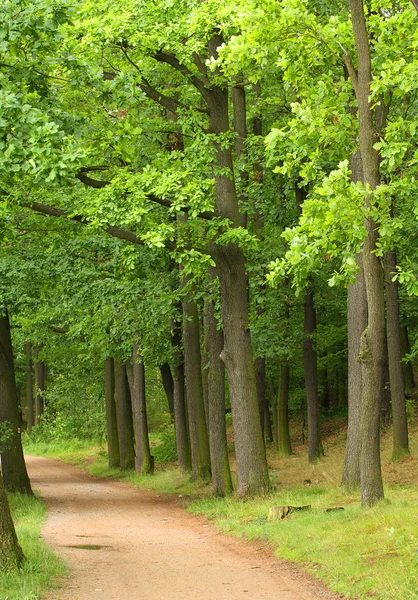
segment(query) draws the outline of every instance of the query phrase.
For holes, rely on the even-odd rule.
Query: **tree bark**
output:
[[[27,433],[30,434],[34,425],[34,404],[33,387],[32,364],[32,347],[30,343],[25,343],[26,369],[26,396],[27,412],[26,416],[27,424]]]
[[[210,438],[209,418],[208,395],[208,388],[209,366],[209,346],[207,338],[205,331],[205,306],[202,312],[201,310],[200,325],[200,329],[202,333],[201,354],[201,366],[202,388],[206,422],[207,429],[209,438]]]
[[[256,384],[258,404],[260,423],[262,432],[263,440],[265,437],[265,408],[266,403],[265,384],[265,359],[260,357],[255,359],[255,368]]]
[[[209,442],[207,429],[203,395],[203,388],[202,383],[199,321],[197,304],[193,302],[186,296],[183,300],[183,331],[185,366],[186,393],[192,462],[192,479],[207,479],[211,475]]]
[[[364,241],[362,254],[368,307],[368,324],[361,337],[360,356],[363,369],[363,389],[360,422],[360,473],[362,504],[371,506],[384,496],[380,460],[380,402],[382,393],[385,328],[385,314],[382,271],[379,259],[375,252],[378,237],[376,224],[370,215],[366,220],[366,237]],[[373,124],[373,114],[369,101],[372,76],[370,46],[362,0],[349,0],[352,24],[358,59],[358,75],[352,74],[352,80],[357,96],[359,123],[359,138],[365,188],[372,191],[379,185],[379,156],[374,147],[376,139]],[[366,207],[371,208],[370,196],[365,196]]]
[[[320,436],[319,412],[318,376],[317,361],[317,357],[313,342],[313,336],[316,331],[316,310],[314,304],[314,295],[312,290],[308,288],[305,294],[304,301],[304,330],[303,353],[304,373],[307,403],[308,429],[308,459],[309,463],[315,463],[323,453]],[[296,185],[295,189],[296,199],[296,205],[299,215],[302,213],[302,207],[307,195],[307,190]]]
[[[121,470],[134,468],[135,456],[133,435],[132,412],[131,402],[129,397],[129,393],[126,368],[123,362],[115,359],[114,364],[115,399],[117,422],[119,447],[120,465]]]
[[[38,359],[39,353],[42,348],[37,345],[33,350],[34,364],[35,386],[35,424],[39,426],[41,423],[41,417],[44,412],[44,405],[45,383],[45,365],[44,361]]]
[[[413,370],[411,361],[409,360],[406,362],[402,362],[404,373],[405,390],[407,391],[411,390],[415,387],[415,383]],[[401,326],[401,334],[402,356],[403,358],[410,353],[411,349],[409,340],[408,329],[406,324]]]
[[[288,405],[289,397],[289,387],[290,371],[289,364],[284,361],[280,361],[279,366],[279,387],[277,399],[277,426],[276,443],[279,456],[289,456],[292,454],[290,438],[289,425]]]
[[[360,343],[361,335],[367,325],[367,302],[361,254],[355,258],[360,269],[356,276],[356,282],[349,285],[347,301],[348,339],[348,422],[346,450],[342,478],[342,486],[349,491],[360,488],[360,419],[362,388],[362,370],[358,357],[360,350]]]
[[[13,522],[11,516],[7,497],[3,482],[3,479],[0,472],[0,573],[8,573],[12,570],[19,568],[22,565],[24,558],[22,550],[18,542]]]
[[[383,373],[383,380],[382,393],[380,407],[381,422],[385,424],[389,424],[391,417],[391,401],[390,384],[389,361],[387,341],[387,334],[385,328],[384,350],[383,365],[382,369]]]
[[[11,492],[18,492],[23,494],[32,495],[31,487],[24,459],[21,438],[21,422],[16,387],[13,354],[11,338],[9,317],[7,311],[0,319],[0,422],[7,422],[13,433],[10,447],[2,453],[2,468],[4,483],[7,490]]]
[[[393,423],[393,445],[392,460],[397,460],[404,456],[409,454],[408,427],[404,389],[404,383],[402,365],[402,356],[401,335],[398,285],[397,281],[393,281],[393,275],[396,271],[396,256],[395,252],[385,252],[385,280],[386,302],[386,326],[390,383],[390,391],[392,407]]]
[[[331,407],[330,404],[330,397],[328,383],[328,372],[327,368],[323,368],[318,371],[318,375],[319,387],[321,391],[320,394],[320,405],[324,410],[329,411]]]
[[[270,491],[270,483],[258,409],[255,373],[248,318],[249,310],[248,289],[244,253],[236,244],[221,245],[214,243],[211,249],[215,261],[220,282],[224,336],[224,347],[221,357],[227,367],[235,439],[237,474],[238,483],[237,490],[238,497]],[[234,227],[240,226],[242,222],[235,185],[233,164],[231,148],[223,144],[219,140],[214,142],[216,154],[215,189],[216,196],[215,207],[216,215],[230,220]],[[209,113],[209,132],[220,137],[229,132],[228,90],[214,86],[205,92]],[[215,36],[209,43],[209,56],[217,57],[217,48],[222,42],[221,36]]]
[[[307,400],[308,428],[308,459],[310,463],[316,462],[321,455],[321,446],[319,420],[319,404],[318,389],[317,366],[317,358],[313,343],[312,337],[316,330],[316,311],[314,305],[312,290],[308,290],[305,294],[304,305],[304,331],[303,354],[305,383]]]
[[[174,365],[173,369],[174,391],[174,416],[176,439],[176,443],[180,473],[185,474],[191,471],[191,455],[190,444],[187,420],[187,411],[185,395],[185,387],[184,358],[181,349],[181,340],[182,342],[181,327],[173,321],[172,326],[172,341],[174,352]]]
[[[168,407],[170,415],[174,420],[174,382],[169,363],[165,363],[159,367],[160,371],[161,377],[162,382],[167,399]]]
[[[145,372],[145,367],[142,358],[139,353],[137,344],[135,344],[133,350],[132,358],[133,364],[132,369],[133,379],[131,389],[134,435],[135,433],[135,447],[136,451],[135,464],[135,469],[138,473],[145,474],[153,473],[154,469],[154,462],[151,454],[149,440],[146,401]]]
[[[268,395],[265,395],[264,412],[264,434],[266,442],[272,443],[274,440],[272,425],[269,401]]]
[[[222,330],[218,329],[215,314],[215,308],[213,302],[209,301],[205,304],[205,331],[208,347],[209,366],[208,371],[208,412],[210,448],[212,479],[212,487],[215,495],[224,496],[232,493],[232,482],[229,461],[226,431],[225,408],[225,367],[220,358],[224,343]]]
[[[106,357],[104,368],[105,382],[106,421],[107,431],[108,453],[108,462],[110,468],[119,467],[120,463],[119,445],[115,397],[114,362],[113,357]]]

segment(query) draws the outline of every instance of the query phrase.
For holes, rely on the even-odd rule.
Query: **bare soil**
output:
[[[270,549],[265,545],[244,542],[224,535],[202,518],[191,515],[171,498],[162,497],[152,492],[140,490],[128,484],[97,479],[76,468],[56,460],[27,456],[27,464],[33,487],[38,490],[48,507],[48,518],[43,531],[44,540],[70,565],[71,575],[65,582],[62,589],[49,595],[47,600],[197,600],[334,600],[341,597],[332,593],[300,568],[274,558]]]

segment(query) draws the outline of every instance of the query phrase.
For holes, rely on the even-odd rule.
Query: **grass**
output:
[[[175,465],[158,466],[154,476],[139,476],[130,471],[122,473],[117,469],[108,469],[105,448],[91,447],[48,447],[48,454],[81,466],[92,475],[127,481],[142,488],[154,490],[158,493],[178,496],[191,512],[205,516],[227,534],[264,541],[272,547],[277,556],[298,563],[327,584],[330,588],[348,598],[386,600],[418,600],[418,513],[416,479],[418,457],[418,421],[410,426],[411,456],[395,463],[391,462],[391,429],[384,431],[382,437],[382,462],[385,484],[385,500],[369,510],[361,508],[358,495],[345,494],[339,487],[345,443],[345,422],[326,422],[323,434],[326,457],[314,465],[307,464],[306,449],[300,442],[297,423],[293,430],[293,456],[279,459],[273,448],[268,449],[269,466],[275,491],[271,496],[242,501],[235,498],[217,499],[212,497],[210,485],[202,483],[191,483],[187,477],[181,476]],[[311,511],[292,513],[282,521],[268,521],[269,507],[277,505],[304,505],[311,504]],[[343,511],[325,513],[324,508],[343,506]]]
[[[46,507],[39,499],[19,494],[9,494],[9,500],[17,534],[25,556],[25,561],[23,566],[20,570],[6,573],[0,573],[0,600],[37,600],[48,590],[60,585],[59,581],[67,572],[66,568],[62,561],[57,559],[54,554],[40,538],[40,531],[46,515]]]

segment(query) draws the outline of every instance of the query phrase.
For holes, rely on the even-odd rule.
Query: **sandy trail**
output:
[[[61,590],[48,596],[49,600],[244,600],[331,600],[338,598],[297,568],[277,560],[262,547],[231,538],[219,532],[203,519],[191,515],[173,501],[123,483],[100,480],[60,461],[35,457],[27,457],[27,464],[33,487],[38,490],[48,506],[48,519],[43,531],[44,540],[69,563],[72,575]],[[73,547],[82,545],[101,547],[94,550]]]

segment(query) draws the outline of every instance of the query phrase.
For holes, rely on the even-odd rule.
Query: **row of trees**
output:
[[[179,468],[196,479],[212,477],[214,492],[222,496],[232,491],[225,422],[225,403],[231,406],[236,462],[236,493],[242,497],[271,490],[264,442],[271,437],[271,415],[279,453],[290,454],[288,407],[306,399],[309,462],[321,456],[320,405],[329,409],[348,398],[347,450],[342,482],[349,489],[360,488],[363,505],[371,505],[383,497],[379,435],[381,412],[390,405],[394,424],[394,460],[409,452],[402,355],[412,353],[405,340],[414,332],[416,283],[415,224],[417,103],[416,10],[409,2],[287,0],[283,2],[242,0],[230,5],[215,0],[161,3],[123,1],[116,14],[105,2],[6,1],[1,10],[0,70],[2,82],[0,189],[2,201],[1,289],[3,304],[0,420],[10,425],[14,437],[2,457],[4,478],[8,488],[31,493],[21,450],[19,414],[10,338],[9,313],[12,318],[15,348],[26,349],[26,421],[29,431],[36,418],[41,421],[46,361],[51,388],[65,393],[65,383],[85,388],[82,399],[66,412],[78,410],[88,422],[89,404],[105,404],[110,464],[149,473],[154,469],[148,437],[145,369],[159,369],[175,427]],[[31,356],[35,365],[35,411],[33,407]],[[104,399],[95,377],[104,372]],[[75,427],[82,430],[82,416]]]

